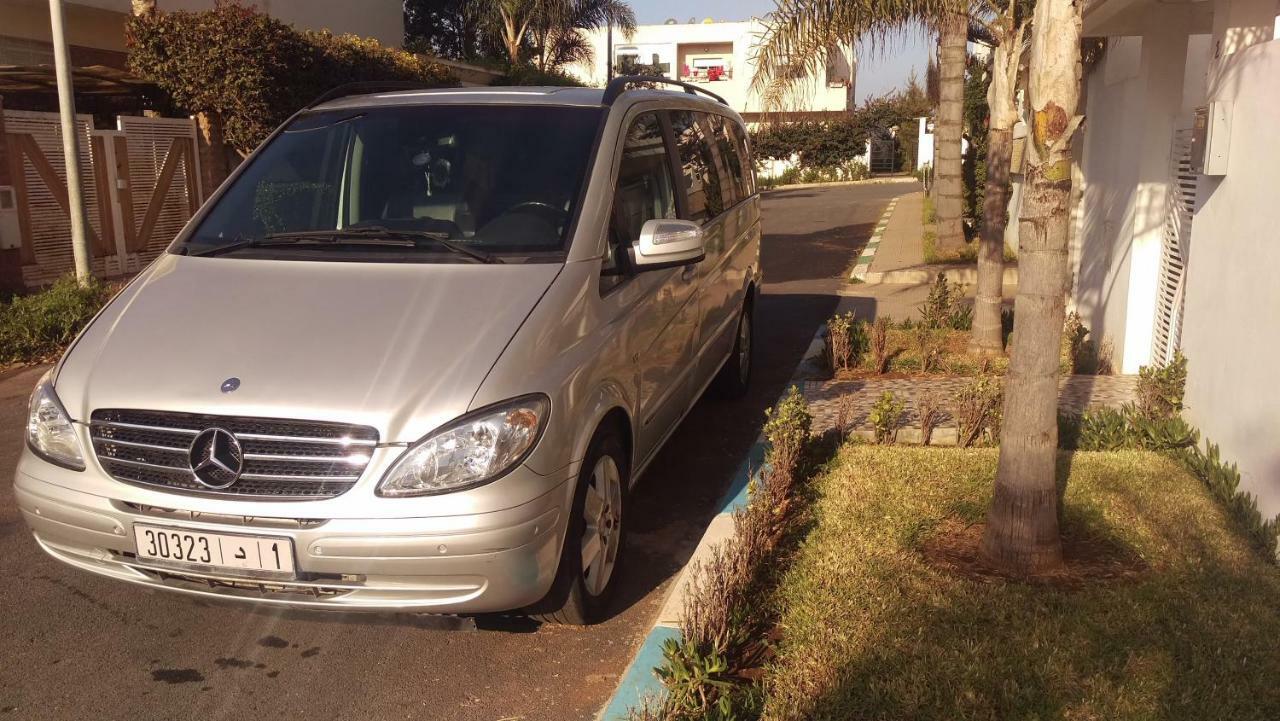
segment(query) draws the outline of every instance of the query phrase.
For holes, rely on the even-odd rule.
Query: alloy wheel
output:
[[[614,459],[608,455],[603,455],[596,463],[587,487],[583,511],[585,529],[581,544],[582,567],[585,590],[593,596],[599,596],[607,587],[616,564],[618,547],[621,536],[621,475]]]

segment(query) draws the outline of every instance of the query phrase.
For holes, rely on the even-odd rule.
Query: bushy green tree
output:
[[[377,41],[356,36],[298,30],[251,7],[232,2],[220,2],[211,10],[195,12],[180,11],[132,17],[127,24],[130,70],[160,87],[176,104],[194,112],[211,114],[221,121],[226,142],[243,154],[253,149],[288,116],[325,91],[342,83],[373,80],[406,80],[431,85],[450,85],[455,82],[445,68],[408,52],[380,45]]]

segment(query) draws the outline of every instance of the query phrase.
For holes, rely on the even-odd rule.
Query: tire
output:
[[[610,427],[598,430],[589,447],[580,475],[556,576],[546,597],[528,610],[530,616],[544,622],[568,625],[588,625],[602,618],[614,590],[625,543],[624,510],[627,502],[629,478],[629,458],[617,431]],[[598,534],[593,553],[587,547],[588,533]]]
[[[733,349],[729,358],[722,367],[713,381],[711,387],[715,396],[726,399],[737,399],[743,397],[749,391],[754,355],[754,323],[753,304],[749,293],[740,315]]]

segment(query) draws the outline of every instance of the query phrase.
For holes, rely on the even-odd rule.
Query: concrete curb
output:
[[[896,176],[885,178],[873,178],[851,181],[829,181],[813,183],[800,183],[777,186],[760,192],[763,196],[779,191],[797,189],[852,186],[861,185],[873,185],[907,183],[916,183],[920,182],[913,176]]]
[[[877,222],[875,230],[862,253],[859,257],[850,275],[850,280],[856,282],[865,282],[868,275],[872,261],[876,254],[890,219],[896,207],[899,198],[895,197],[889,203],[881,217]]]
[[[652,670],[662,663],[662,646],[666,641],[680,639],[679,619],[692,577],[692,570],[695,565],[710,558],[715,545],[732,537],[734,533],[733,513],[748,503],[748,486],[763,468],[767,442],[762,431],[740,464],[730,485],[719,504],[720,510],[712,520],[669,591],[656,620],[622,677],[612,696],[596,717],[598,721],[626,721],[630,710],[649,700],[662,698],[664,688]],[[793,385],[800,385],[818,369],[821,360],[824,326],[818,330],[783,391],[784,396]]]

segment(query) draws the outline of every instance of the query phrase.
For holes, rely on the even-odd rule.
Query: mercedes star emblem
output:
[[[211,489],[224,489],[235,483],[243,469],[243,453],[239,442],[232,433],[224,429],[215,427],[204,430],[195,437],[189,449],[189,460],[192,472],[199,483]]]

